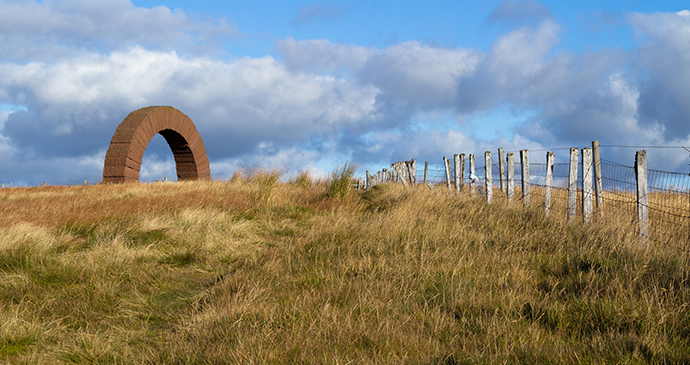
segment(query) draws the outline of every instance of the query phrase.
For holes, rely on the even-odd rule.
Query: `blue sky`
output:
[[[604,145],[690,145],[690,15],[689,6],[679,1],[384,1],[255,1],[251,2],[122,0],[0,0],[0,181],[21,185],[62,184],[101,179],[103,160],[113,131],[130,111],[149,105],[173,105],[191,117],[204,139],[214,177],[229,177],[235,169],[252,166],[285,168],[290,174],[306,169],[321,176],[341,162],[356,161],[363,170],[378,170],[394,161],[413,158],[437,162],[444,154],[477,153],[502,147],[507,150],[582,147],[597,139]],[[140,178],[147,181],[175,176],[173,158],[162,137],[156,136],[148,146]],[[656,150],[650,153],[650,167],[685,172],[690,161],[683,150]],[[604,149],[604,158],[629,164],[635,150]]]

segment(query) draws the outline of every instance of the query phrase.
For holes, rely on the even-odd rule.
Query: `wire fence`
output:
[[[584,172],[581,160],[573,166],[569,163],[553,163],[551,168],[550,185],[547,181],[549,167],[548,163],[529,163],[529,185],[524,186],[529,192],[529,205],[542,205],[552,216],[580,219],[586,214],[585,200],[592,201],[594,219],[604,219],[612,224],[633,229],[639,229],[645,240],[679,250],[690,252],[690,174],[684,173],[646,169],[647,203],[638,203],[638,189],[636,167],[602,159],[599,162],[601,191],[592,190],[591,197],[584,187],[583,173],[592,176],[593,172],[591,168]],[[481,164],[474,166],[474,178],[471,177],[469,163],[459,174],[459,188],[455,189],[455,163],[449,160],[448,170],[443,164],[431,164],[414,167],[414,180],[418,183],[426,182],[430,187],[455,190],[462,194],[470,189],[474,189],[473,196],[487,198],[486,175],[490,170],[492,201],[504,201],[508,199],[507,166],[503,167],[503,175],[499,164],[493,162],[488,172],[482,159]],[[515,201],[524,203],[522,167],[519,161],[514,164],[512,181]],[[643,233],[640,219],[640,211],[643,207],[648,213]],[[577,178],[571,188],[570,174],[575,167],[577,172]]]

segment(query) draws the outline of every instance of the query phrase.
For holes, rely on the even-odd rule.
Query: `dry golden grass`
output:
[[[369,364],[538,363],[681,363],[690,361],[690,273],[687,254],[656,244],[642,250],[633,227],[626,220],[568,225],[557,205],[546,218],[536,193],[529,209],[516,200],[510,207],[496,194],[495,204],[424,187],[381,186],[364,193],[355,191],[341,198],[329,198],[327,182],[314,183],[305,173],[287,183],[278,182],[282,172],[254,170],[227,181],[10,189],[0,191],[0,359],[10,363],[359,363]]]

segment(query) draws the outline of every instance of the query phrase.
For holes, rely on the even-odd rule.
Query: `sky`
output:
[[[105,154],[117,125],[133,110],[152,105],[171,105],[191,117],[204,141],[214,178],[229,178],[236,169],[256,167],[284,169],[288,176],[305,170],[322,177],[346,162],[357,162],[359,175],[380,170],[396,161],[414,159],[435,164],[456,153],[481,155],[486,151],[531,149],[530,161],[540,162],[548,149],[555,150],[557,161],[566,161],[567,147],[587,147],[596,139],[604,146],[690,146],[690,5],[680,1],[486,1],[396,0],[314,1],[52,0],[0,0],[0,183],[20,185],[67,184],[101,181]],[[142,161],[141,181],[175,179],[174,159],[164,139],[158,135],[151,140]],[[683,148],[647,149],[650,169],[689,172],[690,156]],[[636,147],[603,147],[602,158],[632,166]]]

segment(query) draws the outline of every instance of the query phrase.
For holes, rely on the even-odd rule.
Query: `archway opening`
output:
[[[177,177],[174,156],[170,147],[164,137],[160,134],[154,135],[146,148],[142,158],[141,168],[139,178],[140,182],[152,182],[165,180],[167,178],[168,181],[177,181]]]

